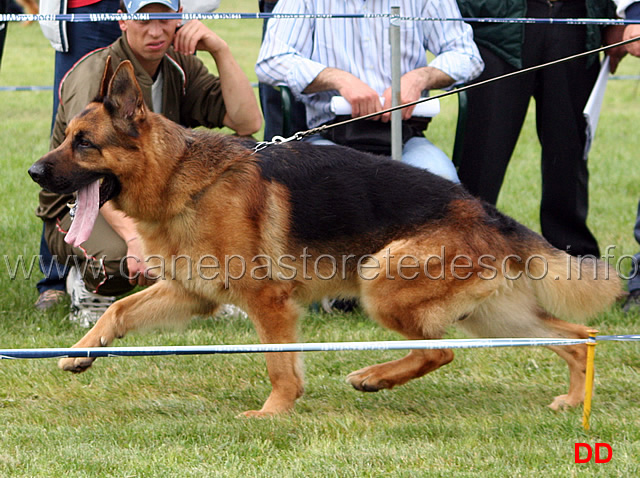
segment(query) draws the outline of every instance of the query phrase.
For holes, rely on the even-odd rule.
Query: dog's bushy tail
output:
[[[486,220],[492,224],[506,241],[508,253],[519,259],[519,264],[510,263],[514,270],[509,272],[512,276],[516,269],[532,289],[538,304],[548,313],[559,318],[581,320],[594,316],[606,310],[613,305],[615,301],[624,296],[621,279],[614,268],[601,259],[591,256],[574,257],[552,246],[544,238],[508,216],[504,215],[491,205],[483,203]]]
[[[526,266],[523,273],[533,289],[539,305],[552,315],[566,319],[583,320],[602,312],[612,306],[615,301],[623,295],[622,283],[614,268],[601,259],[591,256],[574,257],[553,247],[542,238],[534,233],[530,232],[528,241],[519,245],[519,252],[525,261]]]

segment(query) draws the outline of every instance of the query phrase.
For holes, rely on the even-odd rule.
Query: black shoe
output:
[[[640,289],[636,289],[629,292],[628,296],[623,305],[622,309],[624,313],[629,313],[633,311],[640,312]]]

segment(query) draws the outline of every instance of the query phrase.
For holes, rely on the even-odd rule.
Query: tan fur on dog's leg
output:
[[[415,278],[406,280],[398,275],[399,268],[398,261],[405,257],[418,256],[420,251],[426,256],[431,251],[440,251],[439,246],[421,238],[409,238],[386,245],[367,265],[374,265],[375,276],[369,278],[365,276],[361,277],[361,302],[367,313],[380,324],[401,334],[409,340],[435,339],[440,337],[458,314],[454,307],[450,307],[451,299],[451,283],[444,281],[432,281],[416,273]],[[346,381],[359,391],[372,392],[382,389],[389,389],[420,377],[453,361],[454,353],[450,350],[443,350],[413,350],[403,358],[388,362],[369,366],[353,372],[347,376]]]
[[[249,304],[249,315],[253,320],[262,343],[293,343],[297,341],[297,321],[300,311],[290,298],[291,286],[287,285],[267,285],[258,293],[253,296]],[[272,386],[272,391],[261,409],[246,411],[242,415],[246,417],[265,417],[283,413],[292,409],[296,399],[302,395],[304,390],[303,381],[303,373],[299,353],[265,353],[268,373]]]
[[[123,337],[129,332],[144,328],[152,328],[189,320],[194,314],[206,312],[206,307],[195,301],[189,296],[167,286],[165,282],[161,282],[142,291],[117,301],[109,307],[103,315],[81,340],[73,346],[74,348],[97,347],[104,347],[110,345],[114,339]],[[82,372],[91,366],[95,358],[62,358],[57,364],[63,370],[78,373]]]
[[[301,370],[300,359],[298,353],[270,353],[266,355],[267,369],[272,386],[272,390],[269,396],[260,410],[250,410],[242,413],[241,416],[248,417],[267,417],[272,416],[290,411],[293,407],[296,399],[300,397],[303,393],[303,380]]]
[[[555,397],[553,401],[549,406],[552,410],[560,410],[579,405],[584,401],[586,376],[586,367],[587,345],[575,345],[567,346],[549,347],[568,363],[570,377],[569,390],[567,394]],[[564,337],[586,339],[588,336],[588,328],[583,325],[570,323],[554,318],[546,318],[545,323]]]
[[[567,394],[557,396],[549,406],[552,409],[556,411],[579,405],[584,401],[585,393],[586,369],[586,363],[587,345],[574,345],[572,346],[549,347],[568,363],[570,377],[569,390]]]
[[[513,287],[483,303],[465,320],[459,323],[460,327],[472,335],[482,337],[535,337],[558,338],[588,338],[588,328],[584,325],[569,323],[551,316],[539,308],[525,281],[514,281]],[[548,347],[566,361],[569,368],[570,380],[568,394],[556,397],[549,407],[558,410],[583,403],[584,395],[586,360],[586,345],[574,345],[572,346],[556,346]]]
[[[401,359],[367,367],[349,374],[346,379],[356,390],[367,392],[373,392],[383,389],[390,389],[397,385],[401,385],[411,380],[422,376],[452,361],[455,353],[448,349],[439,350],[412,350],[408,355]]]

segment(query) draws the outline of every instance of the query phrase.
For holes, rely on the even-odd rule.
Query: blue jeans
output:
[[[402,155],[402,162],[427,170],[434,174],[438,175],[456,183],[460,182],[454,165],[444,152],[443,152],[425,137],[412,137],[404,145]],[[320,145],[335,145],[335,143],[319,135],[313,135],[306,139],[309,143]]]
[[[36,286],[40,294],[49,289],[61,290],[65,290],[65,277],[67,273],[66,269],[63,270],[63,266],[54,260],[44,237],[44,224],[43,227],[40,244],[40,261],[39,263],[41,272],[44,274],[44,278],[39,281]]]

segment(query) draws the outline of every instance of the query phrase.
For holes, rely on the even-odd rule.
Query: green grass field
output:
[[[567,392],[567,367],[553,352],[540,348],[460,350],[451,364],[430,375],[393,390],[368,395],[356,391],[343,381],[346,374],[363,366],[401,356],[402,352],[309,353],[305,356],[306,392],[290,415],[264,420],[235,419],[239,412],[260,407],[270,388],[262,355],[246,355],[100,359],[89,372],[76,376],[59,371],[54,360],[1,360],[0,369],[0,477],[171,477],[424,476],[640,476],[640,346],[636,343],[600,343],[596,357],[596,384],[590,433],[581,428],[582,408],[556,414],[546,407],[555,395]],[[0,91],[2,166],[0,188],[0,348],[63,347],[72,345],[85,331],[65,320],[66,304],[47,314],[35,312],[37,266],[29,273],[29,262],[38,252],[41,224],[34,214],[38,189],[25,172],[31,163],[47,151],[52,92]],[[614,245],[615,261],[638,250],[632,234],[640,188],[640,170],[638,166],[640,105],[637,81],[610,81],[596,139],[590,158],[591,178],[590,224],[603,249]],[[538,231],[539,153],[531,111],[508,173],[499,202],[500,209]],[[0,85],[51,85],[53,76],[53,52],[37,27],[10,24],[0,75]],[[256,333],[246,320],[195,319],[186,330],[133,334],[114,346],[256,343]],[[334,315],[308,313],[301,323],[301,335],[308,342],[388,340],[400,338],[358,314]],[[208,23],[227,40],[252,81],[256,81],[253,66],[259,49],[261,22],[233,20]],[[429,129],[431,139],[449,153],[453,145],[457,105],[454,96],[442,100],[442,112]],[[640,316],[625,317],[617,308],[588,322],[603,334],[640,333]],[[614,458],[607,464],[574,464],[574,443],[610,443]],[[640,60],[627,57],[618,74],[640,74]],[[234,11],[256,11],[256,1],[233,1]],[[18,257],[25,257],[27,270],[11,278]],[[231,11],[228,1],[219,11]],[[448,337],[463,338],[453,330]]]

